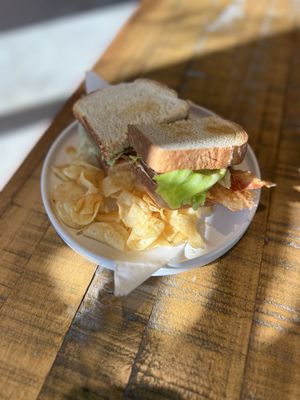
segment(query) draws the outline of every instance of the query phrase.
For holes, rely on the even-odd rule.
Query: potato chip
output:
[[[76,209],[76,212],[81,213],[79,214],[84,215],[93,214],[95,210],[95,205],[99,203],[100,204],[102,200],[102,196],[98,193],[88,193],[78,201]]]
[[[151,212],[146,202],[145,202],[140,198],[134,194],[131,193],[127,191],[122,191],[118,197],[117,200],[117,204],[120,208],[120,205],[125,207],[129,207],[133,204],[137,204],[145,213],[147,213],[151,214]]]
[[[103,222],[120,222],[120,218],[119,213],[118,211],[110,211],[112,212],[104,213],[98,213],[96,216],[96,221]]]
[[[185,242],[186,242],[187,238],[182,232],[178,232],[174,227],[167,223],[166,222],[164,231],[161,234],[159,238],[155,241],[151,247],[164,246],[169,246],[171,245],[176,246]]]
[[[136,233],[132,231],[129,236],[127,243],[128,248],[133,251],[140,251],[144,250],[150,246],[155,240],[157,238],[143,238],[135,234]]]
[[[132,229],[132,230],[127,242],[128,247],[132,250],[141,250],[148,247],[159,237],[165,226],[164,221],[154,216],[146,202],[137,196],[125,191],[120,194],[117,200],[117,204],[119,208],[119,214],[121,219],[126,226]]]
[[[135,203],[135,201],[139,201],[139,198],[126,191],[123,191],[119,196],[116,201],[117,206],[118,206],[120,218],[126,226],[130,226],[128,224],[127,218],[131,205]]]
[[[74,221],[73,214],[67,204],[63,202],[56,202],[55,204],[55,208],[58,216],[66,225],[72,228],[77,229],[81,228],[81,225],[78,224]]]
[[[82,160],[74,163],[73,164],[81,166],[90,170],[93,170],[101,173],[104,178],[104,173],[102,169],[100,167]]]
[[[121,191],[121,190],[130,191],[133,189],[134,185],[134,179],[133,175],[130,171],[126,170],[124,171],[117,171],[114,173],[105,177],[103,180],[102,185],[103,194],[107,197]]]
[[[149,219],[139,220],[137,220],[132,228],[132,229],[135,233],[137,235],[141,237],[158,238],[163,230],[164,230],[165,225],[164,221],[162,221],[159,219],[155,217],[151,216]],[[134,213],[133,209],[130,209],[130,214]]]
[[[74,181],[89,190],[89,192],[97,192],[101,187],[103,176],[103,171],[96,167],[92,165],[85,163],[81,162],[81,163],[72,164],[55,167],[53,169],[57,176],[64,180],[64,181],[69,180]]]
[[[68,203],[65,203],[59,202],[55,205],[59,216],[63,221],[65,224],[71,227],[76,228],[80,228],[89,224],[94,220],[98,211],[99,205],[99,203],[96,203],[95,206],[93,213],[87,214],[82,214],[75,211],[74,208],[70,207]]]
[[[116,199],[109,198],[103,197],[103,199],[100,205],[99,209],[99,213],[108,213],[112,211],[117,211],[118,209],[116,202]]]
[[[160,213],[163,209],[158,206],[154,201],[148,194],[144,194],[142,198],[148,205],[148,206],[151,211]]]
[[[68,179],[65,175],[63,171],[64,171],[64,166],[54,166],[53,165],[52,170],[58,178],[59,178],[63,181],[68,181]]]
[[[136,203],[133,203],[132,205],[128,207],[127,213],[121,216],[122,220],[125,225],[131,228],[133,228],[138,224],[147,224],[148,219],[150,218],[151,214],[148,210],[146,211],[142,208]]]
[[[181,232],[177,232],[175,236],[173,238],[171,242],[172,245],[176,246],[180,244],[183,244],[187,239],[186,235],[185,235]]]
[[[191,221],[189,217],[185,215],[178,212],[178,210],[174,210],[176,211],[170,211],[168,218],[168,220],[171,226],[172,226],[178,231],[183,233],[187,236],[189,236],[192,230],[196,229],[192,223],[191,225]]]
[[[178,232],[173,226],[168,223],[165,223],[165,228],[162,233],[162,237],[170,243],[176,235]]]
[[[166,246],[174,245],[173,244],[173,240],[177,234],[178,233],[170,224],[166,223],[165,222],[165,227],[164,229],[158,238],[152,243],[151,247]]]
[[[188,238],[188,242],[190,245],[192,247],[196,249],[199,248],[204,248],[205,246],[205,241],[204,243],[203,239],[198,231],[196,231],[196,234]]]
[[[164,246],[170,246],[170,242],[169,242],[161,236],[153,242],[149,247],[150,248],[154,248]]]
[[[164,212],[160,213],[161,217],[164,221],[169,222],[170,218],[172,214],[172,213],[176,213],[176,215],[178,211],[176,210],[163,209],[163,211]]]
[[[59,216],[66,225],[74,228],[78,228],[90,224],[95,218],[102,200],[102,196],[98,194],[86,194],[86,190],[82,187],[71,181],[65,182],[56,187],[53,193],[53,202]]]
[[[84,235],[107,244],[123,252],[126,248],[126,242],[128,237],[128,233],[126,229],[121,225],[117,223],[113,222],[95,222],[84,229],[83,233]]]
[[[148,237],[149,238],[154,238],[153,241],[160,235],[163,230],[165,225],[163,221],[153,216],[146,203],[141,199],[136,196],[128,194],[123,192],[117,201],[120,211],[120,215],[121,219],[126,226],[131,228],[134,233],[142,238]]]
[[[90,224],[95,218],[95,216],[97,212],[97,206],[96,204],[95,210],[93,214],[86,214],[84,215],[76,213],[77,212],[70,208],[64,203],[57,203],[56,206],[57,211],[59,216],[63,221],[65,224],[73,228],[78,229],[82,228],[82,227]]]
[[[53,171],[63,182],[54,189],[52,196],[54,205],[59,218],[67,225],[76,229],[84,229],[84,235],[103,242],[122,251],[126,250],[139,251],[160,246],[175,246],[188,241],[192,247],[203,247],[203,241],[195,226],[202,211],[195,211],[191,207],[178,210],[161,209],[150,196],[136,187],[133,174],[127,170],[114,170],[104,178],[102,170],[95,166],[78,160],[70,164],[54,167]]]
[[[77,181],[78,183],[79,184],[87,189],[89,193],[95,193],[99,191],[100,187],[99,187],[101,183],[100,178],[97,180],[95,176],[93,176],[86,171],[82,171]]]
[[[194,221],[187,215],[180,213],[176,210],[175,211],[171,211],[169,214],[169,222],[173,227],[186,236],[190,245],[195,248],[204,247],[204,243],[202,238],[200,234],[197,230]]]
[[[52,198],[54,202],[58,201],[65,202],[63,201],[70,202],[77,202],[81,197],[85,195],[86,190],[74,182],[67,181],[69,182],[66,182],[62,183],[55,187],[52,194]]]

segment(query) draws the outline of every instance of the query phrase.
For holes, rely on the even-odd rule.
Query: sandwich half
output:
[[[138,79],[130,83],[121,83],[116,85],[112,85],[96,91],[78,100],[73,107],[73,112],[81,126],[81,130],[86,132],[88,136],[97,147],[97,154],[101,165],[106,171],[118,162],[124,161],[124,155],[130,155],[132,151],[129,144],[127,136],[127,130],[128,124],[149,124],[175,121],[187,117],[189,106],[188,102],[178,99],[177,93],[168,87],[157,82],[145,79]]]
[[[264,186],[271,187],[272,183],[262,181],[249,172],[235,170],[233,166],[239,164],[244,158],[247,147],[248,135],[239,125],[214,115],[204,115],[200,118],[192,112],[189,102],[179,99],[176,92],[157,82],[145,79],[138,79],[130,83],[123,83],[106,87],[81,98],[74,104],[73,111],[80,125],[81,137],[80,151],[103,168],[107,174],[111,168],[129,168],[137,175],[137,183],[163,208],[175,209],[187,206],[199,207],[203,205],[220,204],[234,211],[255,206],[253,190]]]
[[[136,152],[135,164],[133,169],[139,182],[148,193],[161,207],[173,209],[189,206],[196,208],[202,205],[221,204],[233,211],[254,207],[254,195],[252,190],[265,186],[273,186],[270,182],[261,181],[250,172],[234,170],[233,166],[241,163],[246,155],[248,136],[246,132],[237,124],[214,115],[210,115],[201,118],[193,116],[185,119],[169,123],[133,124],[128,125],[128,141],[130,145]]]

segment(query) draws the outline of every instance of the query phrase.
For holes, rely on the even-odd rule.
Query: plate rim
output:
[[[59,147],[60,142],[64,140],[65,136],[79,124],[77,120],[75,120],[64,128],[52,143],[45,157],[42,168],[40,185],[42,201],[48,217],[56,232],[65,243],[73,250],[90,261],[111,270],[115,269],[115,261],[95,253],[85,248],[85,246],[77,242],[74,242],[68,231],[59,220],[52,209],[51,200],[48,195],[47,180],[47,174],[51,172],[51,160],[55,154],[55,150]],[[246,224],[229,242],[225,242],[222,246],[215,249],[208,253],[179,263],[175,263],[171,265],[167,264],[154,273],[153,276],[160,276],[176,274],[187,271],[194,268],[202,267],[216,260],[230,250],[240,240],[247,230],[256,212],[260,198],[261,190],[257,190],[257,203],[251,210]],[[254,172],[260,179],[261,175],[259,165],[254,152],[248,143],[247,150],[254,168]]]

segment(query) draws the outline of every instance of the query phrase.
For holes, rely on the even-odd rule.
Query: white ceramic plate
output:
[[[78,123],[74,122],[61,133],[52,145],[44,162],[41,179],[41,190],[43,203],[49,218],[52,224],[59,235],[71,248],[89,260],[107,268],[113,270],[115,261],[124,261],[136,263],[140,261],[147,262],[155,262],[155,260],[166,260],[166,265],[154,274],[158,276],[173,274],[185,271],[191,268],[205,265],[217,259],[233,247],[246,231],[256,211],[261,191],[256,190],[256,205],[253,209],[236,212],[232,212],[221,206],[214,206],[213,211],[199,227],[205,238],[207,246],[204,250],[194,251],[189,246],[163,247],[141,252],[123,252],[116,250],[105,244],[77,234],[75,230],[66,226],[56,217],[51,200],[51,193],[54,187],[59,181],[51,170],[51,166],[69,163],[69,157],[66,152],[67,146],[76,146],[79,140]],[[250,146],[248,146],[247,154],[239,169],[250,170],[260,177],[260,170],[255,155]],[[194,112],[199,115],[212,114],[208,110],[194,106]]]

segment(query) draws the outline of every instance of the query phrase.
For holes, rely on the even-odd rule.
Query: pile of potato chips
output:
[[[105,177],[102,170],[95,166],[78,160],[70,164],[53,167],[53,171],[63,181],[54,188],[52,195],[52,200],[58,216],[66,225],[77,230],[84,235],[105,243],[121,251],[139,251],[160,246],[175,246],[182,243],[187,242],[194,248],[204,247],[204,242],[196,227],[200,211],[195,211],[191,208],[184,208],[177,210],[169,210],[160,208],[148,195],[140,191],[135,187],[133,174],[128,170],[113,169],[109,175]]]

